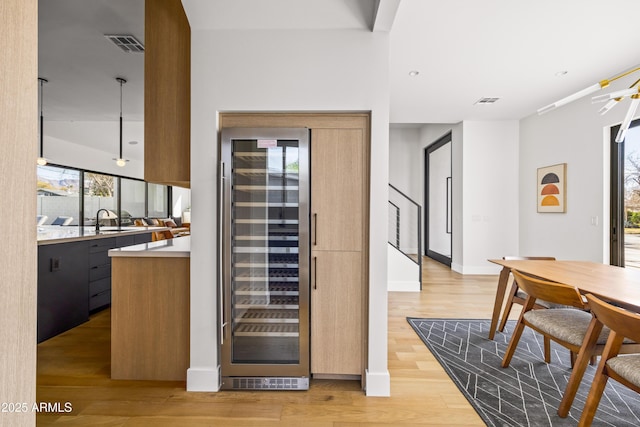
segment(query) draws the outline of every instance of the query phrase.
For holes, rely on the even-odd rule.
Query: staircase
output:
[[[389,183],[389,202],[388,206],[389,212],[388,237],[388,291],[402,291],[417,292],[422,289],[422,265],[421,224],[421,206],[395,187]]]

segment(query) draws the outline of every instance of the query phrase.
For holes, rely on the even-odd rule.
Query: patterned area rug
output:
[[[516,321],[509,321],[503,333],[496,333],[494,342],[487,339],[490,320],[430,319],[407,318],[407,320],[488,426],[576,426],[585,403],[596,366],[588,367],[568,418],[560,418],[556,412],[571,372],[570,367],[569,350],[552,342],[552,363],[544,364],[542,336],[526,327],[509,368],[503,369],[500,364]],[[613,381],[609,380],[592,426],[640,426],[640,395]]]

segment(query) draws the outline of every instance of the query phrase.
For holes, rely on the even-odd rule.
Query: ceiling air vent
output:
[[[474,103],[474,105],[483,105],[492,104],[499,100],[501,98],[495,97],[483,97]]]
[[[144,47],[134,36],[130,35],[105,35],[105,39],[106,38],[111,41],[117,46],[125,52],[130,53],[144,53]]]

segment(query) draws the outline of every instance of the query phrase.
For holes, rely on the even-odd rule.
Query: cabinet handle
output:
[[[317,289],[317,257],[315,256],[313,257],[314,265],[314,289]]]
[[[314,213],[313,216],[314,222],[313,226],[314,236],[313,245],[316,246],[317,246],[317,213]]]

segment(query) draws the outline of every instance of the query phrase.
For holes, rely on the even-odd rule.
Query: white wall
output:
[[[420,126],[409,127],[396,125],[391,125],[389,136],[389,183],[393,185],[412,199],[421,203],[422,196],[419,192],[420,186],[418,173],[420,171],[415,169],[421,164],[415,158],[417,154],[420,130]]]
[[[464,137],[463,150],[463,164],[462,225],[464,232],[462,245],[463,257],[462,274],[497,274],[500,268],[488,262],[488,258],[496,258],[517,253],[518,249],[518,151],[519,125],[517,121],[464,121],[462,125]],[[460,211],[453,207],[456,214]]]
[[[354,31],[220,31],[192,28],[192,92],[191,189],[194,202],[192,209],[193,225],[191,256],[191,363],[187,380],[187,390],[218,390],[218,374],[216,289],[218,278],[216,267],[216,183],[218,112],[223,111],[372,111],[371,137],[370,248],[369,318],[367,395],[388,395],[390,391],[387,356],[386,233],[379,233],[387,227],[389,101],[388,78],[388,34]],[[187,15],[196,11],[187,7]]]
[[[117,122],[86,122],[64,121],[44,121],[44,156],[51,163],[105,173],[140,179],[144,179],[143,148],[142,138],[144,122],[123,122],[123,154],[125,158],[131,160],[123,167],[116,166],[114,159],[119,155],[119,134]],[[132,146],[127,143],[133,139],[138,140],[139,144]],[[134,149],[136,156],[131,157],[131,153]]]
[[[575,259],[609,263],[608,229],[609,225],[609,127],[621,123],[629,104],[628,99],[602,117],[596,112],[602,105],[592,104],[589,96],[541,116],[532,115],[522,120],[520,130],[519,194],[520,212],[520,253],[527,255],[548,255],[563,259]],[[567,213],[536,213],[536,168],[567,162]],[[621,80],[600,92],[605,93],[625,88],[635,79],[632,75],[630,80]],[[592,217],[597,217],[597,225],[592,225]]]

